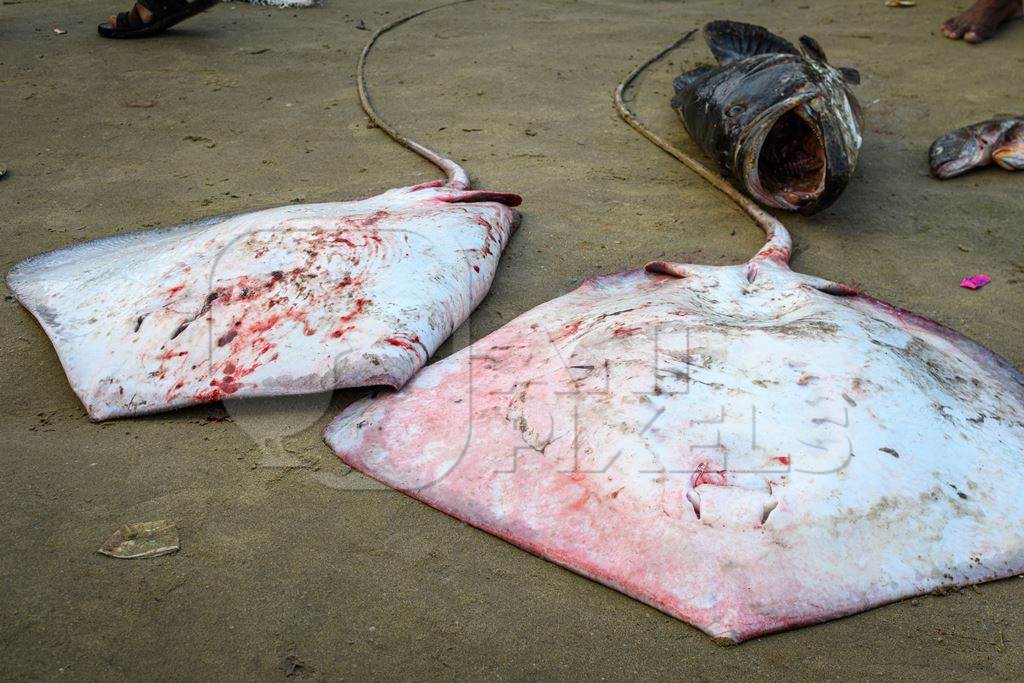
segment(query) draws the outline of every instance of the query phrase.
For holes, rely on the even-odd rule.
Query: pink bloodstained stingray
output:
[[[842,616],[908,596],[1024,572],[1024,376],[991,351],[947,328],[838,284],[789,270],[790,238],[782,226],[747,200],[740,204],[769,232],[768,244],[747,264],[723,267],[655,262],[640,270],[591,279],[571,293],[535,308],[473,345],[421,371],[401,392],[353,403],[329,427],[325,438],[346,464],[492,534],[693,624],[712,636],[733,641]],[[728,194],[736,192],[708,170],[706,177]],[[621,102],[617,101],[630,124],[642,128]]]
[[[402,136],[377,116],[367,96],[363,74],[366,57],[378,36],[412,16],[382,27],[365,46],[358,67],[359,96],[367,115],[390,136],[442,168],[449,179],[391,190],[364,200],[287,206],[97,240],[34,257],[14,267],[7,282],[21,303],[37,318],[55,346],[70,383],[94,420],[160,411],[219,399],[306,393],[369,385],[402,386],[481,301],[489,289],[501,254],[518,220],[518,195],[470,189],[466,172],[452,161]]]
[[[461,352],[424,369],[399,393],[357,402],[331,423],[326,440],[346,463],[451,515],[687,621],[711,635],[736,641],[794,626],[827,620],[932,589],[994,579],[1024,572],[1024,377],[985,348],[947,329],[863,295],[854,294],[763,260],[752,283],[745,268],[651,263],[645,269],[590,280],[577,290],[532,310]]]

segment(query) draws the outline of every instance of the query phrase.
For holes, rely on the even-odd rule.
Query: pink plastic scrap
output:
[[[991,278],[983,274],[977,274],[963,278],[959,287],[971,289],[980,289],[991,282]]]

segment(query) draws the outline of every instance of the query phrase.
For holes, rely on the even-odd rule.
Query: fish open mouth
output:
[[[767,117],[761,125],[756,127],[749,149],[753,151],[745,165],[749,189],[759,200],[768,205],[797,211],[802,205],[819,197],[824,192],[827,166],[825,146],[817,121],[807,103],[799,103],[785,109],[775,117]]]

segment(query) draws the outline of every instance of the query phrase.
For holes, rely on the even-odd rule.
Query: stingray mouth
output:
[[[747,155],[744,175],[750,192],[760,201],[767,205],[790,210],[799,210],[802,206],[819,198],[824,193],[827,168],[827,159],[823,135],[813,111],[808,103],[800,102],[768,114],[756,125],[746,147],[754,153]]]

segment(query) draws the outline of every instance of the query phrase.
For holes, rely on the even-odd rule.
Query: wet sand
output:
[[[684,623],[524,552],[347,470],[320,441],[324,424],[363,391],[286,401],[212,406],[98,425],[88,422],[46,337],[30,316],[8,296],[0,307],[3,452],[0,479],[0,671],[4,677],[259,678],[430,678],[825,677],[1012,678],[1022,667],[1024,582],[1014,579],[882,607],[852,617],[724,648]],[[1024,368],[1023,176],[990,168],[943,184],[928,177],[926,151],[933,138],[950,129],[1019,107],[1024,68],[1024,22],[1016,22],[990,43],[976,48],[940,37],[939,23],[964,3],[928,2],[898,11],[877,2],[739,2],[726,13],[719,2],[502,2],[488,0],[423,17],[384,38],[369,70],[371,88],[384,115],[415,138],[462,159],[479,187],[522,193],[524,221],[506,252],[491,294],[441,355],[487,333],[532,306],[570,290],[587,276],[635,267],[653,258],[723,264],[744,260],[759,247],[760,233],[730,202],[620,122],[611,107],[611,90],[631,66],[690,28],[716,17],[759,22],[793,39],[805,32],[816,36],[834,62],[860,68],[867,122],[861,162],[851,185],[836,206],[811,219],[784,216],[797,241],[795,268],[847,282],[966,333]],[[98,39],[94,26],[116,2],[7,1],[0,16],[0,159],[11,171],[0,183],[4,271],[26,256],[93,238],[283,203],[351,198],[439,177],[435,170],[368,126],[357,105],[352,74],[366,31],[425,4],[328,1],[324,8],[293,12],[224,4],[155,41],[115,42]],[[637,89],[640,114],[655,128],[692,150],[667,102],[673,75],[710,57],[699,39],[650,72]],[[118,562],[95,551],[121,523],[163,518],[178,522],[183,550],[159,559]],[[975,293],[957,288],[961,276],[988,273],[994,283]]]

